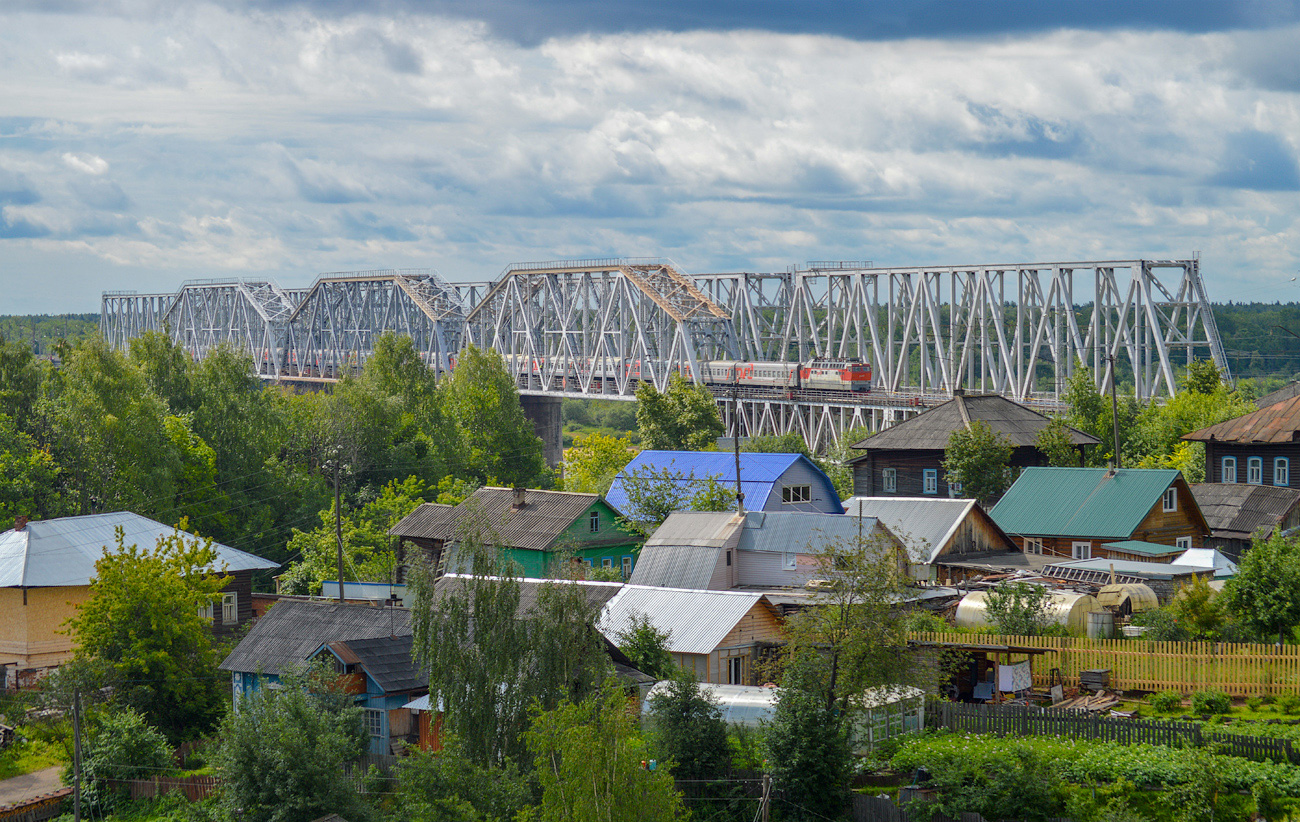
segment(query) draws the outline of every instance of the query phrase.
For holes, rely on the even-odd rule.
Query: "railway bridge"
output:
[[[189,280],[174,294],[103,293],[100,331],[118,348],[146,330],[163,330],[198,359],[223,342],[250,352],[259,376],[271,382],[325,385],[361,368],[379,334],[390,331],[411,336],[430,368],[445,374],[468,342],[500,352],[555,463],[559,456],[560,400],[565,397],[631,400],[642,382],[664,389],[674,373],[709,387],[730,429],[747,436],[798,432],[815,450],[825,450],[853,428],[877,430],[950,398],[955,390],[991,392],[1046,409],[1060,408],[1059,396],[1080,361],[1091,368],[1099,390],[1116,380],[1141,401],[1177,393],[1180,368],[1195,358],[1212,359],[1227,373],[1227,365],[1196,260],[1134,260],[890,268],[863,262],[815,262],[774,273],[690,274],[663,258],[609,258],[513,264],[492,282],[450,283],[432,269],[356,271],[321,275],[309,289],[289,289],[261,279]],[[870,363],[870,381],[842,387],[798,378],[812,366],[846,367],[857,362]],[[759,377],[737,379],[743,364]]]

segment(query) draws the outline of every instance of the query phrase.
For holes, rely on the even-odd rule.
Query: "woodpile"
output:
[[[1091,694],[1085,694],[1051,706],[1050,710],[1058,710],[1079,711],[1093,713],[1101,713],[1109,711],[1120,703],[1119,692],[1108,693],[1104,690]]]

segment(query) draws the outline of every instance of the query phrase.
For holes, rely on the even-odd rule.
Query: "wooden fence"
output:
[[[1113,717],[1014,705],[972,704],[935,701],[927,707],[927,727],[941,727],[960,732],[1020,736],[1047,735],[1130,744],[1147,744],[1177,747],[1216,744],[1222,753],[1254,760],[1268,760],[1300,764],[1300,750],[1290,740],[1232,734],[1209,729],[1202,723]]]
[[[147,779],[127,780],[109,780],[110,786],[126,788],[132,800],[151,799],[173,792],[183,794],[188,801],[198,801],[207,798],[216,792],[221,783],[218,777],[209,775],[177,777],[160,776]]]
[[[891,799],[860,794],[853,794],[851,802],[851,819],[855,822],[912,822],[911,817],[905,809]],[[975,813],[963,813],[956,819],[937,814],[932,817],[931,822],[987,822],[982,815]],[[1047,822],[1071,822],[1064,818],[1050,818]],[[900,802],[904,802],[907,795],[907,788],[900,792]]]
[[[1077,685],[1081,670],[1110,669],[1110,686],[1123,690],[1195,692],[1205,690],[1221,690],[1233,696],[1300,694],[1300,646],[1202,642],[1158,642],[1141,639],[1094,639],[1071,637],[1010,636],[950,633],[912,633],[908,638],[918,642],[942,642],[972,645],[1011,646],[1051,649],[1056,652],[1036,655],[1033,662],[1033,686],[1048,688],[1051,669],[1058,669],[1066,685]]]
[[[66,804],[70,802],[72,788],[62,788],[50,793],[26,799],[13,804],[0,807],[0,819],[4,822],[44,822],[64,814]]]

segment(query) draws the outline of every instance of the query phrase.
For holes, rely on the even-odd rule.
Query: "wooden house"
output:
[[[399,564],[405,567],[408,552],[413,547],[425,552],[442,574],[467,570],[472,557],[462,555],[457,546],[467,540],[499,548],[505,557],[514,562],[521,577],[540,578],[559,575],[560,564],[574,559],[588,566],[618,569],[625,580],[632,575],[643,538],[622,522],[621,513],[597,495],[516,488],[484,487],[456,506],[423,504],[388,531],[399,540]]]
[[[983,422],[1014,447],[1010,462],[1013,472],[1025,467],[1042,465],[1046,460],[1036,446],[1038,434],[1051,422],[1048,417],[999,395],[970,395],[957,390],[952,400],[895,425],[852,446],[862,454],[851,460],[855,496],[874,497],[962,497],[961,488],[948,482],[943,467],[946,448],[953,432],[970,428],[975,421]],[[1097,439],[1070,427],[1071,442],[1079,452],[1082,466],[1084,448],[1098,443]]]
[[[846,502],[846,518],[853,520],[860,516],[879,520],[906,546],[911,564],[911,576],[915,579],[936,582],[954,576],[946,566],[952,562],[970,560],[972,556],[997,555],[1020,550],[1017,544],[1005,533],[976,500],[927,497],[854,497]]]
[[[50,667],[69,660],[75,652],[72,637],[65,633],[64,622],[75,615],[77,607],[89,599],[97,561],[103,557],[105,550],[117,551],[116,529],[122,529],[125,545],[153,549],[159,541],[179,534],[188,542],[204,542],[199,538],[131,512],[109,513],[34,521],[18,516],[14,528],[0,534],[0,664],[10,664],[17,669]],[[213,571],[229,578],[218,600],[202,610],[218,635],[233,632],[252,618],[252,572],[273,569],[279,564],[218,543],[212,544],[218,556]]]
[[[1210,530],[1185,479],[1175,469],[1129,469],[1027,467],[989,514],[1026,554],[1074,559],[1107,558],[1130,560],[1134,546],[1109,547],[1123,542],[1154,543],[1182,550],[1201,548]]]
[[[1300,527],[1300,488],[1234,483],[1198,483],[1190,486],[1210,528],[1210,536],[1205,540],[1206,547],[1216,548],[1232,560],[1239,560],[1251,546],[1253,540],[1260,538],[1266,539],[1279,529],[1285,531]]]
[[[334,667],[345,689],[364,710],[362,720],[370,739],[369,753],[389,756],[398,753],[403,743],[414,744],[418,742],[418,729],[411,711],[405,707],[412,697],[426,694],[428,690],[428,673],[415,663],[412,653],[413,636],[406,635],[326,641],[311,655],[312,659],[323,660]]]
[[[1300,488],[1300,480],[1293,481],[1290,472],[1291,465],[1300,455],[1300,395],[1265,406],[1256,411],[1185,435],[1184,440],[1203,443],[1206,451],[1206,480],[1211,483],[1240,484],[1286,488]]]

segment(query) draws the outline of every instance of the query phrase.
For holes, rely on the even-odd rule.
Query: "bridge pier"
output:
[[[562,400],[557,397],[530,395],[520,395],[521,405],[525,414],[533,424],[534,432],[543,441],[545,458],[548,466],[555,468],[559,466],[563,458],[562,435],[562,420],[561,416]]]

